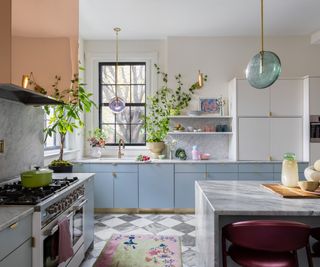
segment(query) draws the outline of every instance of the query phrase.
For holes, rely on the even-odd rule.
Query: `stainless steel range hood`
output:
[[[7,83],[0,83],[0,98],[8,100],[15,101],[23,103],[27,105],[52,105],[63,104],[63,102],[57,101],[57,100],[53,98],[39,93],[33,90],[25,89],[19,86],[13,84]]]

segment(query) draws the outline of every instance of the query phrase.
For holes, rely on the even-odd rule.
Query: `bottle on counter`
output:
[[[198,149],[196,145],[194,147],[193,145],[192,154],[192,159],[195,160],[200,160],[200,151],[199,153]]]
[[[298,170],[298,165],[296,159],[296,157],[294,153],[285,153],[283,159],[282,168],[281,181],[284,186],[291,187],[296,187],[298,184],[299,179]]]

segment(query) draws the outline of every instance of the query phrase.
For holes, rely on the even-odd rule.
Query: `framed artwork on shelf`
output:
[[[217,101],[219,99],[215,98],[199,98],[199,110],[202,112],[214,114],[219,114],[220,109],[218,104]]]

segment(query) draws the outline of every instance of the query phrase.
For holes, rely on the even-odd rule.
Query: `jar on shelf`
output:
[[[296,187],[298,184],[299,179],[298,170],[298,165],[296,159],[296,157],[294,153],[285,153],[283,158],[282,169],[281,177],[281,181],[284,186],[291,187]]]

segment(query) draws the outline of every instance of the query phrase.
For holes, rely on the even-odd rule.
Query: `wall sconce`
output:
[[[24,89],[26,89],[27,88],[29,84],[30,76],[28,75],[22,75],[22,84],[21,84]]]
[[[203,87],[204,83],[204,78],[203,73],[201,73],[200,69],[198,72],[198,89],[201,89]]]

